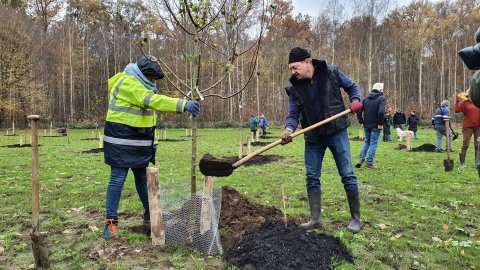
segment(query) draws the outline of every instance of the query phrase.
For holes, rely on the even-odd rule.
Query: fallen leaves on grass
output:
[[[449,230],[449,226],[447,224],[443,224],[442,227],[443,230],[448,231]]]
[[[399,233],[395,235],[390,238],[391,241],[394,241],[400,238],[402,235],[403,234]]]
[[[378,225],[381,230],[385,230],[387,226],[384,224],[380,224]]]

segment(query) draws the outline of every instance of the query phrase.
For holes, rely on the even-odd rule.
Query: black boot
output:
[[[309,222],[301,224],[300,227],[307,230],[319,227],[321,227],[321,222],[320,218],[321,210],[321,191],[319,190],[311,190],[313,191],[308,191],[308,197],[311,215],[311,218]]]
[[[460,165],[462,168],[466,168],[466,166],[465,162],[466,156],[463,154],[459,153],[459,157]]]
[[[360,219],[360,204],[359,195],[358,191],[353,193],[347,193],[347,197],[351,215],[351,220],[348,226],[348,230],[354,233],[355,233],[359,232],[363,225],[363,224]]]

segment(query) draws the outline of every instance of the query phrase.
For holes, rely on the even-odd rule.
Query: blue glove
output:
[[[190,112],[193,116],[197,116],[200,112],[200,104],[196,101],[192,100],[188,100],[184,108],[185,113],[186,112]]]

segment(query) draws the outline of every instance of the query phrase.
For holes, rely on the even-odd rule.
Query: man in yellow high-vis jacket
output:
[[[108,239],[118,239],[118,210],[122,189],[129,169],[133,170],[136,189],[144,208],[144,224],[148,226],[150,222],[146,173],[146,168],[150,162],[154,163],[156,147],[154,143],[154,135],[156,123],[156,111],[181,113],[188,112],[196,117],[200,112],[200,107],[197,101],[174,98],[158,94],[156,87],[155,80],[162,79],[164,75],[155,56],[143,56],[134,64],[128,64],[123,72],[118,73],[108,80],[109,98],[109,103],[104,132],[104,155],[105,163],[111,166],[110,180],[106,192],[106,218],[103,236]]]

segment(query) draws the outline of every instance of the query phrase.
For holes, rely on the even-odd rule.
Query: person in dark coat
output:
[[[389,107],[385,112],[383,134],[383,141],[386,142],[391,141],[391,127],[393,124],[392,114],[391,113],[392,109]]]
[[[417,113],[413,110],[412,110],[410,115],[407,120],[408,130],[413,131],[415,140],[416,139],[418,139],[417,132],[417,126],[420,120],[416,114]]]
[[[362,102],[363,111],[356,114],[359,121],[363,126],[365,134],[365,139],[359,155],[359,162],[354,166],[360,168],[366,157],[366,168],[374,168],[373,162],[376,152],[381,132],[383,128],[385,117],[385,105],[386,101],[383,95],[383,83],[375,83],[371,92]]]
[[[406,119],[406,117],[404,113],[403,113],[401,109],[397,109],[397,110],[393,116],[393,122],[394,128],[400,128],[403,130],[405,129]]]

